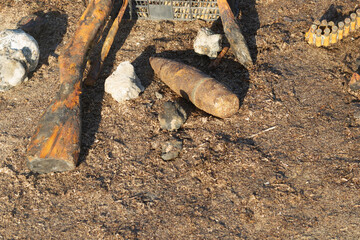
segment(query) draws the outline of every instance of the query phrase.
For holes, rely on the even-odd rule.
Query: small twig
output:
[[[269,131],[273,130],[274,129],[278,127],[276,126],[272,126],[274,127],[271,127],[267,129],[261,131],[255,134],[249,136],[248,138],[251,138],[256,137],[256,136]]]

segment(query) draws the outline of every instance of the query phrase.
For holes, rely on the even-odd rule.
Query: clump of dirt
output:
[[[0,145],[2,156],[0,163],[0,181],[2,188],[0,195],[0,238],[9,239],[39,238],[122,239],[214,239],[360,239],[359,223],[360,219],[359,123],[354,114],[359,111],[359,99],[356,94],[348,91],[348,82],[353,72],[357,70],[356,60],[360,55],[359,30],[330,48],[318,48],[308,45],[304,40],[304,34],[315,19],[335,20],[355,10],[357,6],[353,1],[326,1],[246,0],[240,2],[239,24],[248,42],[255,65],[252,69],[246,69],[236,62],[231,50],[216,70],[208,70],[209,58],[194,53],[192,48],[193,40],[201,27],[209,27],[217,33],[222,33],[221,21],[205,22],[199,20],[190,22],[131,20],[124,20],[100,77],[94,88],[84,86],[82,97],[82,151],[79,165],[74,171],[39,175],[28,171],[25,157],[26,147],[40,117],[59,89],[58,57],[73,34],[77,21],[86,7],[86,1],[32,0],[0,1],[0,29],[13,28],[22,17],[35,12],[48,15],[45,26],[36,38],[41,49],[40,63],[27,82],[0,95]],[[219,119],[203,112],[175,94],[153,74],[148,59],[155,54],[178,60],[198,68],[227,85],[241,98],[241,107],[238,113],[228,119]],[[104,81],[121,61],[131,61],[146,91],[139,98],[119,104],[104,92]],[[178,131],[170,132],[160,128],[157,117],[165,101],[178,101],[188,114],[187,122]],[[170,162],[161,159],[161,144],[174,138],[182,141],[183,147],[179,156]],[[164,98],[157,98],[155,93],[161,93]]]

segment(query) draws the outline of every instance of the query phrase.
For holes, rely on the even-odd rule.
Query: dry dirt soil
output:
[[[255,63],[253,68],[247,70],[237,63],[231,50],[216,70],[208,70],[210,60],[193,52],[192,43],[200,27],[208,27],[222,34],[221,21],[206,22],[200,20],[189,22],[133,20],[124,20],[97,84],[93,87],[84,86],[81,98],[82,110],[82,139],[80,161],[76,170],[61,173],[37,174],[30,171],[26,164],[26,148],[42,113],[54,97],[59,88],[58,57],[75,31],[75,24],[85,9],[87,0],[0,0],[0,29],[14,28],[21,18],[35,12],[46,14],[46,23],[36,37],[41,49],[41,59],[38,67],[24,84],[0,94],[0,239],[360,239],[360,219],[359,120],[360,102],[355,93],[348,90],[349,77],[358,67],[356,61],[360,54],[360,30],[330,48],[318,48],[308,45],[304,40],[304,34],[315,19],[342,20],[359,6],[352,0],[239,0],[239,22]],[[175,59],[197,67],[230,87],[241,99],[241,107],[235,115],[226,119],[216,118],[196,108],[189,102],[179,97],[154,75],[148,60],[153,54]],[[104,90],[104,81],[122,60],[132,62],[146,90],[137,99],[121,103],[114,101]],[[173,132],[162,130],[157,119],[163,103],[170,100],[179,102],[186,110],[189,116],[182,128]],[[183,149],[179,157],[171,161],[161,160],[161,144],[172,138],[183,140]],[[161,100],[155,96],[156,91],[164,95]]]

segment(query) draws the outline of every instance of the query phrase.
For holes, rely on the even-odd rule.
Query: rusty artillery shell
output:
[[[343,39],[344,35],[343,32],[344,34],[344,22],[339,22],[338,25],[338,40],[339,40]]]
[[[351,19],[350,26],[350,32],[354,32],[356,28],[356,13],[352,13],[350,16],[350,21]]]
[[[356,29],[360,28],[360,9],[357,9],[356,12]]]
[[[349,35],[350,29],[350,22],[351,22],[350,18],[346,18],[344,22],[345,22],[344,29],[344,31],[343,36],[346,37]]]
[[[150,63],[154,71],[159,77],[163,81],[174,91],[179,95],[191,101],[195,106],[204,111],[217,117],[224,118],[229,117],[237,112],[239,108],[239,101],[238,97],[223,85],[214,79],[195,68],[172,60],[156,57],[150,57]]]
[[[330,42],[331,44],[335,44],[337,42],[338,28],[337,26],[333,26],[332,31],[330,35]]]
[[[321,29],[317,29],[316,32],[316,36],[314,37],[316,37],[315,41],[315,45],[318,47],[322,46],[322,37],[321,33],[322,33]]]
[[[329,46],[330,42],[330,30],[329,28],[325,28],[323,38],[322,45],[326,47]]]

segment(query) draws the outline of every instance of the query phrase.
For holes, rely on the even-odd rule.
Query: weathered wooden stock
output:
[[[27,153],[28,166],[32,171],[42,173],[66,171],[75,168],[77,163],[80,151],[81,120],[80,113],[80,103],[79,99],[81,92],[81,82],[88,49],[95,37],[101,25],[109,15],[112,8],[112,0],[92,0],[83,14],[77,25],[77,29],[75,33],[59,58],[60,76],[61,87],[56,97],[44,113],[39,121],[38,126],[28,146]]]

